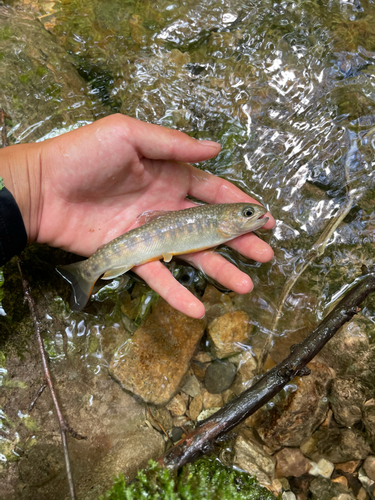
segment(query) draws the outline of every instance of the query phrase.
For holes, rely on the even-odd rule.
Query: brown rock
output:
[[[234,361],[234,356],[232,361],[238,364],[238,368],[235,380],[230,389],[237,395],[249,388],[252,384],[253,379],[256,374],[257,364],[253,355],[250,351],[246,351],[236,356],[238,360]]]
[[[328,365],[334,369],[337,375],[342,376],[344,375],[356,377],[360,372],[364,373],[368,370],[371,353],[368,336],[367,332],[373,330],[373,322],[359,313],[349,322],[344,325],[326,345],[319,354],[319,360],[324,360]]]
[[[221,407],[223,404],[223,399],[221,394],[212,394],[208,392],[205,388],[202,392],[203,400],[203,405],[204,409],[207,409],[215,407]]]
[[[237,352],[241,352],[243,349],[242,344],[246,343],[254,327],[250,322],[249,315],[244,311],[235,311],[233,312],[229,312],[213,320],[208,327],[208,335],[213,345],[212,350],[215,357],[222,358],[226,358]]]
[[[375,481],[375,456],[371,455],[369,455],[366,459],[363,465],[363,468],[367,475],[371,480]]]
[[[194,373],[189,372],[183,381],[183,384],[181,388],[181,391],[187,395],[194,398],[196,396],[201,393],[201,386],[198,379],[197,378]]]
[[[341,463],[337,463],[335,466],[335,469],[346,473],[350,473],[350,474],[354,473],[360,463],[360,460],[353,460],[345,462]]]
[[[257,443],[250,432],[243,431],[236,439],[234,464],[244,470],[257,477],[258,481],[263,485],[271,485],[274,478],[275,464],[275,459],[267,454],[263,449],[259,443]]]
[[[348,489],[348,479],[344,476],[339,476],[331,480],[334,482],[340,484],[346,488]]]
[[[200,394],[195,397],[194,397],[190,403],[189,408],[189,414],[190,418],[194,421],[196,421],[198,417],[202,410],[203,403],[203,399],[202,394]]]
[[[341,378],[339,377],[334,379],[331,387],[329,400],[330,400],[331,405],[336,422],[341,425],[347,427],[351,427],[356,423],[360,421],[362,417],[362,409],[365,402],[365,397],[363,393],[352,380]]]
[[[372,398],[365,402],[363,409],[363,421],[365,425],[366,429],[370,435],[373,441],[375,440],[375,399]]]
[[[175,416],[180,416],[185,414],[187,409],[186,402],[185,402],[183,397],[179,394],[176,395],[176,396],[172,398],[170,402],[166,405],[166,408]]]
[[[194,361],[198,361],[199,363],[206,364],[210,363],[212,361],[212,357],[210,353],[205,351],[199,351],[194,357]]]
[[[333,482],[329,479],[320,476],[312,480],[309,488],[312,495],[312,500],[355,500],[355,496],[350,493],[346,488],[339,483]]]
[[[173,425],[173,420],[171,414],[166,407],[162,407],[158,408],[152,407],[154,408],[149,408],[149,414],[148,419],[151,424],[155,429],[163,432],[171,429]]]
[[[217,288],[211,285],[208,285],[205,290],[202,301],[205,306],[206,312],[206,317],[209,322],[218,317],[228,312],[233,311],[234,307],[231,298],[228,294],[220,292]]]
[[[204,321],[191,318],[175,310],[161,298],[152,313],[147,319],[144,324],[140,326],[131,339],[121,346],[115,355],[110,365],[110,374],[119,381],[123,388],[132,392],[143,399],[144,401],[160,405],[168,402],[175,392],[188,369],[189,363],[198,343],[203,335],[204,327]]]
[[[241,344],[246,343],[253,328],[253,324],[250,324],[250,319],[247,313],[243,311],[236,311],[232,312],[229,312],[213,320],[208,327],[208,335],[213,345],[213,354],[220,359],[228,357],[237,352],[241,352],[243,348]]]
[[[367,500],[368,498],[368,496],[366,490],[362,487],[361,487],[357,495],[356,499],[359,500]]]
[[[311,467],[310,461],[306,458],[298,448],[285,448],[277,452],[275,456],[276,460],[276,471],[275,473],[276,477],[289,477],[291,476],[298,477],[308,472]]]
[[[323,457],[335,464],[345,462],[352,460],[364,460],[370,452],[370,447],[362,435],[357,431],[353,429],[344,429],[334,428],[330,429],[322,428],[315,432],[312,436],[301,445],[301,450],[305,456],[316,461]]]
[[[262,408],[246,421],[246,425],[255,427],[261,438],[274,452],[284,446],[297,447],[310,435],[325,418],[328,409],[327,388],[329,383],[333,377],[333,371],[323,363],[313,362],[308,365],[311,370],[311,375],[301,378],[295,378],[292,382],[297,388],[286,396],[282,394],[272,407],[267,406]]]
[[[198,380],[203,381],[205,376],[205,371],[207,367],[207,364],[201,363],[195,360],[193,360],[191,364],[192,372],[193,370],[194,374],[198,379]]]

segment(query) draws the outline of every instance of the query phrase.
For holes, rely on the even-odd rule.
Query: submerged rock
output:
[[[370,452],[370,447],[366,440],[360,432],[354,429],[324,428],[320,428],[307,440],[301,446],[301,451],[312,460],[317,461],[321,458],[324,457],[334,463],[338,463],[365,459]]]
[[[252,434],[248,431],[244,431],[237,437],[234,452],[235,450],[234,465],[235,465],[255,476],[262,485],[270,485],[274,479],[275,467],[275,459],[267,454],[263,449],[260,444],[256,442]]]
[[[288,477],[292,476],[297,477],[301,476],[306,473],[311,469],[311,465],[310,461],[306,458],[298,448],[285,448],[274,454],[277,462],[276,471],[276,477]]]
[[[138,329],[132,338],[119,348],[111,362],[109,370],[111,375],[120,383],[123,388],[132,392],[147,402],[159,405],[167,403],[176,392],[186,372],[197,345],[203,335],[205,322],[201,320],[188,317],[172,308],[164,300],[160,300],[148,318]]]
[[[312,361],[309,365],[312,374],[301,378],[296,377],[293,381],[293,385],[289,385],[289,391],[281,395],[274,405],[267,405],[259,410],[246,421],[247,425],[255,427],[261,438],[274,452],[284,446],[297,447],[323,422],[328,409],[328,401],[327,397],[328,385],[333,377],[333,371],[324,364]]]
[[[250,319],[247,313],[243,311],[235,311],[233,312],[229,312],[213,320],[208,327],[208,336],[212,343],[212,350],[214,355],[220,359],[228,357],[235,353],[243,351],[243,346],[241,345],[247,342],[253,328],[253,324],[250,324]]]
[[[333,482],[328,479],[322,477],[318,477],[311,482],[310,487],[310,491],[312,495],[312,500],[331,500],[335,499],[340,500],[355,500],[356,497],[343,486],[340,484]]]
[[[362,416],[363,406],[365,402],[365,396],[359,387],[351,380],[341,378],[337,378],[333,380],[330,392],[330,402],[336,422],[340,425],[347,427],[350,427],[361,420]]]
[[[236,373],[236,368],[234,364],[227,361],[215,361],[209,365],[205,373],[205,377],[204,384],[207,391],[213,394],[218,394],[228,389],[232,384],[234,380]]]

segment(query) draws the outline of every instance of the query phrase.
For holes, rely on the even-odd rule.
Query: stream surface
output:
[[[223,148],[218,156],[199,167],[230,180],[269,208],[278,222],[273,233],[261,235],[275,251],[275,259],[262,265],[247,260],[224,248],[221,252],[251,276],[255,285],[253,293],[233,299],[249,315],[254,326],[254,345],[259,349],[267,343],[274,361],[282,360],[290,345],[310,332],[353,282],[362,275],[362,266],[374,266],[375,210],[375,3],[368,0],[255,1],[165,0],[74,0],[48,1],[0,2],[0,105],[11,118],[7,121],[9,143],[39,141],[116,112],[182,131],[194,137],[218,141]],[[135,324],[124,318],[118,302],[128,290],[119,279],[95,295],[91,313],[71,313],[65,304],[67,289],[53,271],[55,264],[74,259],[61,251],[31,248],[27,257],[36,300],[47,298],[48,306],[42,307],[48,352],[58,373],[67,359],[81,361],[86,372],[99,379],[109,362],[105,352],[120,339],[103,340],[103,331],[115,332],[120,324],[130,335]],[[0,347],[5,353],[0,361],[3,386],[14,392],[24,389],[7,375],[6,352],[17,352],[21,357],[33,333],[22,326],[28,310],[22,303],[22,292],[15,264],[8,264],[0,275]],[[0,459],[5,463],[16,460],[15,446],[23,440],[14,430],[27,412],[17,414],[14,408],[1,414],[4,444]],[[131,319],[140,322],[153,295],[138,283],[141,308]],[[369,298],[361,312],[371,323],[375,323],[375,297]],[[194,282],[201,287],[203,276],[197,274]],[[5,407],[9,400],[8,392],[0,401]],[[375,337],[375,330],[368,332],[371,345]]]

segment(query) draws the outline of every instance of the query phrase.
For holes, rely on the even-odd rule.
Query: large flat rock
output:
[[[110,372],[113,377],[120,382],[123,388],[130,391],[149,403],[158,404],[166,404],[176,392],[183,377],[187,371],[192,357],[203,334],[205,325],[203,320],[193,319],[175,310],[164,301],[161,298],[155,308],[144,324],[139,327],[132,338],[122,345],[116,353],[110,365]]]

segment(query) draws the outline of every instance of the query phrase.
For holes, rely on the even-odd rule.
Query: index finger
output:
[[[190,171],[190,184],[188,194],[196,198],[211,204],[245,202],[260,203],[245,193],[230,182],[226,180],[196,168],[191,165],[187,165]],[[269,217],[269,221],[264,225],[264,229],[272,229],[275,225],[275,220],[271,214],[267,212],[266,217]]]

